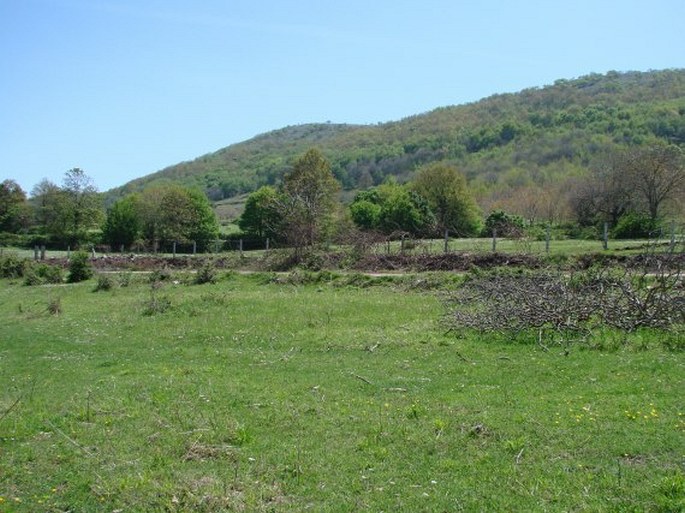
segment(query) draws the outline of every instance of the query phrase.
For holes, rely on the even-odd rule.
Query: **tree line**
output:
[[[448,162],[431,163],[418,167],[412,180],[402,183],[391,177],[378,185],[361,190],[345,205],[339,200],[340,185],[328,161],[319,149],[311,149],[295,160],[279,184],[262,186],[247,197],[244,210],[238,221],[242,236],[269,239],[300,250],[326,241],[343,240],[351,234],[379,234],[386,237],[434,238],[445,236],[467,237],[491,235],[495,231],[502,236],[516,235],[537,223],[559,221],[550,214],[564,200],[567,204],[566,223],[575,234],[590,230],[597,234],[604,223],[611,225],[613,237],[627,238],[648,236],[657,229],[667,213],[677,213],[685,195],[685,160],[680,146],[656,143],[647,147],[643,146],[608,152],[593,165],[590,176],[571,177],[556,198],[513,187],[503,196],[507,209],[490,208],[486,218],[464,174]],[[151,186],[116,200],[105,213],[102,196],[83,170],[76,168],[66,172],[61,186],[46,180],[38,183],[29,199],[14,180],[4,180],[0,186],[0,231],[56,246],[77,246],[85,244],[108,244],[113,250],[139,248],[156,251],[162,242],[196,243],[201,251],[219,237],[219,225],[209,200],[202,191],[172,183]],[[547,204],[547,214],[543,213],[542,202]]]
[[[106,244],[116,250],[136,247],[155,250],[162,241],[194,242],[204,246],[219,236],[219,226],[210,202],[202,191],[172,183],[152,186],[139,193],[131,194],[115,202],[109,209],[104,210],[103,195],[98,192],[91,179],[82,169],[74,168],[65,173],[62,185],[58,185],[48,180],[43,180],[33,188],[30,199],[14,180],[6,179],[0,185],[0,232],[5,234],[4,241],[21,245],[45,245],[62,248]]]

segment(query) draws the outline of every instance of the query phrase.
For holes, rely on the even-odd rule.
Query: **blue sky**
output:
[[[504,1],[380,0],[312,1],[224,0],[0,0],[0,179],[13,178],[28,192],[44,177],[60,184],[66,170],[81,166],[103,191],[171,165],[285,126],[311,122],[374,123],[395,120],[443,106],[471,102],[496,93],[513,92],[595,72],[685,68],[685,3],[681,0]]]

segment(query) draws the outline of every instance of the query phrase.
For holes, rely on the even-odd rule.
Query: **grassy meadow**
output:
[[[359,512],[536,511],[683,511],[685,507],[685,359],[679,334],[644,331],[628,335],[608,332],[565,346],[538,344],[536,337],[445,333],[441,296],[456,280],[451,276],[381,278],[320,276],[318,281],[266,274],[240,275],[228,272],[215,284],[191,285],[188,276],[176,275],[152,287],[147,275],[113,275],[115,288],[94,292],[96,279],[78,284],[28,287],[15,280],[0,280],[0,512],[267,511]]]

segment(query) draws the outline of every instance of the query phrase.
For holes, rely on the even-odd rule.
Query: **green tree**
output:
[[[310,149],[294,163],[292,170],[284,178],[278,210],[282,218],[286,239],[296,248],[300,248],[310,246],[322,240],[327,234],[332,225],[332,221],[335,210],[335,196],[340,186],[331,171],[330,164],[317,149]]]
[[[240,229],[247,234],[262,238],[268,237],[274,239],[281,230],[280,224],[280,216],[277,209],[278,201],[278,192],[274,187],[268,186],[262,186],[256,191],[250,194],[246,201],[244,210],[238,222]]]
[[[56,241],[63,243],[68,241],[69,227],[70,227],[68,211],[69,211],[67,194],[59,186],[49,180],[45,179],[35,185],[32,190],[30,203],[33,210],[34,221],[40,233]]]
[[[216,238],[219,232],[218,222],[209,201],[205,195],[199,190],[186,188],[176,184],[164,184],[148,188],[141,193],[137,208],[142,227],[142,232],[145,238],[155,247],[162,241],[173,242],[171,241],[186,242],[195,241],[203,245]]]
[[[192,221],[186,236],[187,240],[196,241],[205,246],[212,240],[215,240],[219,235],[220,230],[216,216],[211,203],[205,194],[197,188],[188,189],[189,211]]]
[[[140,197],[136,194],[132,194],[121,199],[114,203],[107,213],[107,217],[103,229],[103,240],[113,248],[118,248],[122,246],[130,248],[136,240],[140,238],[142,234],[142,226],[140,212]]]
[[[60,187],[48,180],[41,181],[32,191],[32,203],[36,220],[42,232],[54,241],[64,244],[78,244],[88,241],[90,237],[90,231],[99,228],[104,218],[101,198],[91,180],[80,168],[74,168],[65,173],[63,186]]]
[[[412,189],[424,198],[427,202],[436,219],[436,227],[440,232],[449,231],[460,236],[472,236],[478,234],[480,227],[480,215],[477,205],[468,188],[465,177],[454,167],[444,164],[435,164],[420,168],[412,184]]]
[[[381,207],[379,225],[382,231],[389,233],[398,231],[407,232],[415,236],[422,236],[430,234],[434,229],[435,217],[424,198],[408,187],[392,183],[387,183],[377,187],[381,198]]]
[[[65,173],[62,190],[66,196],[66,209],[64,213],[67,217],[66,222],[69,240],[77,243],[88,239],[87,232],[100,226],[104,217],[102,200],[91,178],[81,168],[73,168]]]
[[[365,199],[355,200],[349,207],[351,219],[357,227],[363,230],[374,230],[378,228],[380,224],[381,214],[381,206],[376,203]]]
[[[16,233],[27,227],[29,219],[29,209],[25,193],[17,182],[11,179],[7,179],[0,183],[0,232],[5,232]]]

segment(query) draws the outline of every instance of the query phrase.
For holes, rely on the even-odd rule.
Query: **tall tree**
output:
[[[310,149],[294,163],[292,170],[284,178],[281,198],[278,209],[283,219],[287,240],[297,248],[310,246],[320,241],[327,233],[330,228],[335,208],[335,195],[340,186],[331,171],[330,164],[318,150]]]
[[[281,231],[280,222],[280,216],[277,209],[278,199],[278,193],[275,188],[268,186],[262,186],[256,191],[250,194],[246,200],[244,210],[239,220],[238,224],[241,230],[246,233],[261,238],[267,237],[274,238]]]
[[[425,199],[435,216],[437,229],[441,232],[448,230],[461,236],[470,236],[478,233],[480,226],[480,214],[474,199],[469,190],[464,176],[454,167],[440,163],[423,167],[417,173],[412,188]]]
[[[141,194],[137,210],[139,214],[144,237],[155,246],[164,241],[169,242],[175,241],[184,242],[194,241],[204,244],[217,237],[219,232],[218,223],[209,201],[205,195],[200,191],[183,187],[176,184],[164,184],[145,189]]]
[[[48,179],[43,179],[32,188],[30,203],[33,209],[34,221],[38,228],[45,236],[62,243],[68,241],[69,227],[70,229],[68,198],[63,189]]]
[[[638,198],[644,205],[652,221],[656,222],[659,218],[663,207],[666,203],[680,197],[685,189],[685,161],[683,151],[676,145],[654,144],[645,148],[634,148],[626,151],[623,157],[623,163],[630,187],[637,194]]]
[[[81,168],[73,168],[65,173],[62,190],[67,196],[67,209],[65,213],[68,217],[67,223],[70,239],[75,242],[85,240],[87,231],[99,227],[104,217],[102,200],[91,178]]]
[[[114,248],[118,248],[122,246],[129,249],[137,239],[141,237],[142,233],[142,226],[140,212],[140,196],[137,194],[132,194],[121,199],[115,202],[109,210],[107,216],[103,229],[103,240]]]
[[[8,179],[0,183],[0,232],[8,232],[15,233],[28,226],[29,213],[26,195],[20,185],[14,180]]]

